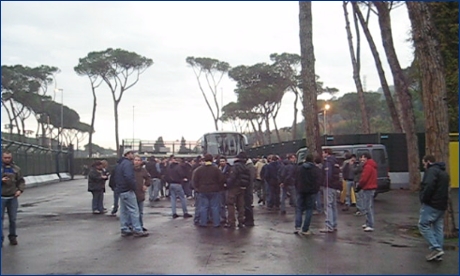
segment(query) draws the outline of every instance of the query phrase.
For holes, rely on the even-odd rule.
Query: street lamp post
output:
[[[63,124],[63,89],[60,89],[56,88],[55,91],[61,93],[61,100],[60,117],[60,129],[58,135],[58,147],[61,147]]]
[[[324,125],[324,135],[327,135],[327,110],[331,109],[330,108],[330,105],[328,104],[326,104],[324,108],[323,121]]]

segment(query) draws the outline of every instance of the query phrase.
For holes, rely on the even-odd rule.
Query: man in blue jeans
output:
[[[134,235],[134,237],[145,237],[149,235],[148,233],[143,231],[140,221],[140,215],[137,201],[135,193],[137,186],[134,174],[134,166],[133,162],[134,156],[134,151],[127,149],[123,152],[123,157],[119,160],[113,176],[116,186],[115,192],[118,193],[120,201],[120,219],[121,233],[122,237]]]
[[[448,191],[450,178],[446,171],[445,163],[441,162],[435,162],[435,157],[431,155],[426,155],[422,160],[425,170],[421,185],[420,196],[420,200],[422,205],[420,211],[420,216],[418,226],[420,232],[429,244],[429,249],[432,251],[426,257],[426,261],[438,261],[442,260],[444,236],[443,228],[444,222],[443,223],[444,214],[447,209],[448,203]]]
[[[21,169],[13,163],[12,158],[12,153],[8,151],[4,151],[2,154],[2,186],[1,188],[2,192],[1,196],[2,228],[2,247],[3,245],[4,236],[3,233],[3,225],[5,209],[8,213],[9,223],[9,233],[8,237],[11,245],[17,245],[16,221],[18,206],[18,198],[23,192],[25,188],[25,182],[23,177],[21,173]]]
[[[176,212],[176,197],[179,197],[182,207],[184,218],[194,217],[188,213],[187,208],[187,202],[182,184],[188,180],[188,175],[186,170],[178,161],[175,156],[170,156],[170,163],[167,168],[165,176],[166,180],[169,184],[170,197],[171,203],[172,215],[173,219],[180,217]]]

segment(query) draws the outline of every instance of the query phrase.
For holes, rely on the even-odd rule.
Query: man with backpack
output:
[[[326,210],[326,227],[320,230],[321,233],[332,233],[337,231],[337,191],[341,191],[343,188],[342,182],[340,178],[340,166],[336,158],[332,153],[332,149],[328,148],[324,148],[323,151],[323,171],[324,179],[323,183],[324,195],[324,203]]]
[[[313,210],[315,206],[316,196],[319,191],[322,180],[322,172],[320,168],[313,163],[314,158],[312,154],[307,154],[304,162],[299,165],[298,166],[295,171],[295,186],[297,190],[297,202],[295,214],[295,234],[311,235],[310,226]],[[305,211],[305,218],[302,226],[302,215]]]
[[[237,157],[232,168],[228,179],[227,180],[227,200],[228,222],[225,226],[225,228],[235,228],[236,221],[235,216],[235,207],[238,215],[238,227],[243,229],[245,218],[245,206],[244,197],[246,190],[250,186],[251,176],[250,171],[245,165],[247,158],[246,154],[242,151]]]

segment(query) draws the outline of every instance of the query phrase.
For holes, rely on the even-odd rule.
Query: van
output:
[[[389,167],[387,151],[385,146],[381,144],[356,144],[354,145],[346,145],[326,146],[322,146],[322,149],[326,148],[330,148],[336,157],[340,164],[342,166],[347,154],[355,154],[359,160],[363,153],[368,152],[372,158],[377,164],[378,187],[375,193],[375,198],[378,193],[384,193],[390,191],[391,181],[389,175]],[[305,158],[306,154],[308,153],[308,149],[305,147],[298,150],[296,154],[298,162],[302,162]]]

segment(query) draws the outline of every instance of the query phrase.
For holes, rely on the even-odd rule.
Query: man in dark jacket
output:
[[[90,171],[88,175],[88,191],[92,193],[92,210],[93,214],[102,214],[106,212],[103,206],[104,190],[105,182],[108,177],[103,171],[103,165],[101,161],[95,161],[92,165]]]
[[[277,208],[281,207],[280,206],[280,189],[278,177],[278,173],[280,169],[283,164],[282,163],[277,155],[271,155],[268,160],[269,162],[264,168],[263,177],[268,184],[269,194],[268,192],[269,197],[267,201],[267,209]]]
[[[295,233],[297,233],[301,230],[300,234],[307,235],[311,235],[312,233],[309,229],[310,227],[311,219],[315,205],[316,196],[320,188],[322,180],[322,173],[320,168],[313,163],[314,159],[313,154],[306,154],[305,162],[298,165],[295,172],[295,186],[297,190],[297,202],[295,214]],[[305,211],[305,218],[302,227],[302,215]]]
[[[148,187],[149,200],[151,203],[155,201],[159,201],[159,194],[161,187],[161,173],[160,164],[156,162],[156,160],[154,156],[148,157],[148,161],[145,167],[145,168],[150,175],[152,179],[151,183],[153,184]]]
[[[20,167],[15,164],[14,165],[12,153],[6,149],[2,153],[2,167],[1,171],[2,175],[1,193],[2,231],[2,247],[3,245],[4,236],[3,233],[3,225],[5,210],[8,214],[9,224],[9,233],[8,237],[11,245],[17,245],[16,221],[18,208],[19,206],[18,201],[18,197],[21,196],[24,191],[25,187],[25,181],[22,175]]]
[[[115,191],[119,194],[120,202],[120,215],[121,235],[124,237],[132,235],[136,237],[147,237],[149,234],[143,231],[140,222],[140,216],[135,192],[137,187],[134,171],[134,166],[133,162],[134,156],[134,151],[127,149],[123,152],[123,157],[117,162],[118,164],[113,175],[116,187]]]
[[[280,208],[280,214],[286,214],[286,206],[285,202],[287,198],[287,194],[289,193],[291,198],[296,199],[295,179],[296,163],[296,158],[295,154],[289,154],[286,161],[284,162],[284,166],[281,166],[278,176],[278,181],[279,181],[281,197]],[[294,200],[294,206],[296,205]]]
[[[227,222],[227,203],[226,205],[227,191],[225,186],[221,193],[221,198],[220,203],[221,207],[220,209],[221,223],[226,224]],[[231,169],[231,165],[227,162],[227,159],[223,156],[222,155],[219,159],[219,165],[218,167],[224,176],[224,183],[226,183],[229,177]]]
[[[370,232],[374,231],[374,195],[377,188],[377,165],[375,161],[371,157],[370,153],[366,152],[362,154],[361,158],[363,165],[363,169],[359,183],[357,189],[358,193],[362,188],[363,192],[363,208],[366,215],[366,222],[362,226],[365,232]]]
[[[238,227],[243,229],[245,219],[244,215],[245,211],[244,204],[244,195],[246,190],[250,185],[251,177],[249,169],[245,165],[247,158],[246,154],[243,152],[238,155],[235,161],[227,181],[227,199],[228,219],[228,223],[225,228],[235,228],[236,221],[235,216],[235,208],[237,209],[238,215]]]
[[[195,190],[199,192],[200,209],[199,224],[200,227],[206,227],[208,222],[208,213],[211,209],[213,227],[220,227],[220,201],[221,193],[224,188],[224,176],[218,168],[212,164],[213,158],[212,154],[206,154],[204,157],[204,164],[196,169],[193,173],[193,183]]]
[[[426,261],[438,260],[442,260],[444,236],[443,229],[444,221],[443,223],[444,214],[447,209],[448,203],[448,193],[450,178],[446,170],[445,163],[439,162],[435,162],[435,157],[431,155],[426,155],[422,160],[425,170],[421,184],[420,197],[421,204],[420,215],[418,226],[420,232],[429,244],[429,249],[432,251],[426,257]]]
[[[172,216],[174,219],[180,216],[176,212],[176,197],[179,197],[182,206],[183,214],[184,218],[188,218],[192,217],[187,210],[187,202],[182,184],[188,180],[188,173],[180,163],[175,156],[171,156],[170,160],[170,164],[168,166],[166,170],[165,179],[169,184],[170,199],[171,203],[172,212]]]
[[[333,154],[331,148],[324,148],[323,151],[323,169],[324,179],[323,183],[324,199],[324,204],[326,211],[326,227],[319,232],[326,233],[332,233],[337,231],[337,197],[338,191],[342,191],[343,186],[338,176],[337,170],[340,171],[340,167],[336,158]]]

